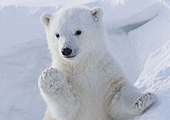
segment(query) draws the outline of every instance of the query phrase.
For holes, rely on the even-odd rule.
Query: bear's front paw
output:
[[[151,93],[146,93],[144,94],[139,98],[135,104],[135,107],[137,111],[136,110],[137,114],[139,114],[143,113],[151,107],[157,100],[157,99],[156,95],[155,95]]]
[[[39,88],[44,92],[49,94],[54,93],[60,92],[62,86],[64,81],[65,81],[64,73],[63,72],[53,68],[48,68],[50,69],[47,69],[44,71],[43,72],[39,79]]]

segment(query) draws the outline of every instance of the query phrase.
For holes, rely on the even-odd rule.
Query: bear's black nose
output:
[[[65,56],[69,56],[72,52],[72,49],[68,48],[63,48],[62,50],[62,54]]]

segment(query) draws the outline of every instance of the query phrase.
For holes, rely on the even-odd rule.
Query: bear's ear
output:
[[[102,18],[103,14],[103,12],[101,8],[99,7],[95,7],[90,10],[92,16],[95,21],[97,21]]]
[[[51,15],[46,13],[43,13],[41,16],[41,21],[45,27],[48,27],[50,21]]]

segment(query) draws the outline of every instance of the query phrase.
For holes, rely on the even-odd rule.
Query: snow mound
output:
[[[143,91],[148,91],[153,92],[158,95],[158,102],[152,109],[141,116],[139,120],[169,120],[170,118],[170,114],[169,116],[170,110],[169,108],[170,104],[170,61],[170,41],[167,42],[167,43],[160,48],[154,52],[149,56],[142,72],[139,78],[135,83],[135,85],[141,89]]]
[[[1,44],[0,51],[0,71],[1,75],[0,82],[0,104],[1,102],[0,109],[0,120],[41,120],[45,111],[46,107],[40,95],[38,87],[37,82],[38,77],[43,70],[49,66],[51,61],[49,53],[47,49],[47,45],[46,40],[44,29],[39,20],[39,17],[42,12],[44,12],[43,9],[35,8],[22,7],[8,6],[9,7],[4,7],[0,9],[0,29],[0,34],[1,38],[0,43]]]
[[[143,9],[138,13],[133,14],[135,15],[130,15],[125,19],[124,19],[118,21],[114,19],[113,18],[113,23],[109,23],[107,22],[108,18],[106,16],[105,21],[105,23],[109,26],[106,26],[107,31],[109,35],[110,36],[108,36],[111,42],[112,46],[112,48],[119,59],[128,76],[131,80],[133,82],[135,82],[139,75],[142,71],[145,63],[149,55],[154,51],[170,40],[170,36],[169,32],[170,28],[170,15],[170,11],[168,7],[161,3],[154,3],[144,9]],[[109,11],[112,9],[111,7]],[[109,12],[105,12],[106,14]]]

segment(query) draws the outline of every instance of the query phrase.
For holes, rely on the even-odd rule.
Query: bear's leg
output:
[[[119,96],[117,104],[118,104],[117,108],[121,110],[118,111],[122,112],[119,114],[121,115],[121,113],[123,113],[127,114],[128,116],[139,115],[146,111],[148,109],[157,101],[157,96],[152,93],[144,93],[144,94],[139,91],[138,89],[131,85],[126,85],[118,92]]]
[[[155,103],[157,99],[155,95],[151,93],[146,93],[142,94],[139,90],[132,85],[127,84],[121,88],[115,95],[112,100],[111,107],[111,109],[110,114],[113,119],[118,120],[122,120],[133,119],[134,117],[143,113],[148,109]]]
[[[44,120],[56,120],[54,117],[53,119],[50,111],[48,107],[45,114],[45,115],[43,119]]]
[[[70,91],[70,88],[67,82],[66,81],[65,76],[63,72],[53,68],[48,68],[50,69],[46,69],[39,78],[38,84],[42,95],[47,104],[52,116],[55,118],[56,118],[56,114],[59,114],[63,116],[68,115],[68,112],[71,109],[78,107],[74,104],[75,100],[74,94]],[[49,117],[49,115],[47,113],[44,119]],[[64,111],[66,112],[58,112],[60,109],[60,111]],[[66,107],[68,111],[67,111],[66,110],[65,111]],[[59,106],[61,107],[58,107]]]

